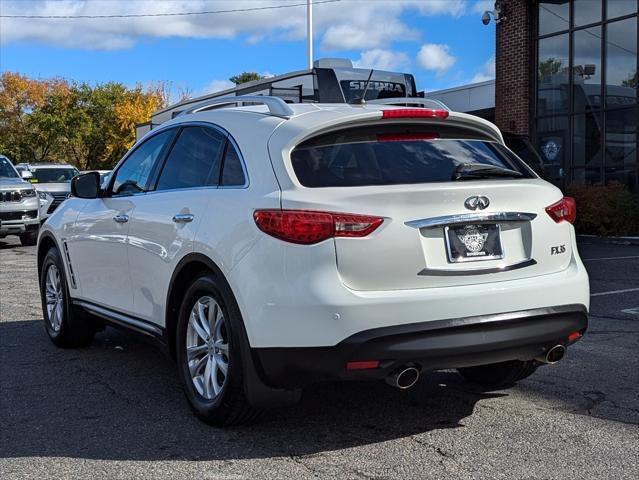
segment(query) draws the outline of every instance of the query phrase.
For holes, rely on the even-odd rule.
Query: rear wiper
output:
[[[453,172],[451,179],[454,180],[459,180],[465,178],[479,178],[502,177],[523,177],[522,173],[517,171],[501,167],[479,163],[463,163],[458,165]]]

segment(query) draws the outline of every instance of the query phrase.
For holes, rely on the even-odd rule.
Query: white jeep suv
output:
[[[157,340],[175,359],[188,402],[199,417],[218,426],[247,421],[265,406],[295,402],[303,385],[324,380],[383,379],[400,388],[409,388],[424,371],[455,368],[468,380],[497,389],[530,375],[539,365],[556,362],[586,332],[589,301],[588,277],[575,247],[575,202],[541,179],[505,146],[498,128],[479,118],[429,106],[424,99],[404,99],[405,107],[370,102],[364,105],[288,104],[273,96],[210,100],[165,123],[142,138],[118,164],[104,189],[96,172],[77,176],[72,183],[73,197],[62,204],[43,226],[39,239],[38,263],[46,332],[61,347],[86,345],[103,324],[125,328]]]

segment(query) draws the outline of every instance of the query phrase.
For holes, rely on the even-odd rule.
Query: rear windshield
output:
[[[376,126],[346,130],[318,136],[299,145],[291,153],[292,166],[300,183],[307,187],[324,187],[384,185],[444,182],[462,179],[467,180],[490,177],[499,179],[530,178],[534,176],[518,157],[500,144],[489,140],[477,138],[474,134],[450,128],[434,128],[426,126]],[[465,168],[462,164],[482,164],[491,170],[506,169],[519,173],[515,176],[489,174],[482,176],[475,174],[466,176],[456,173]]]
[[[73,168],[38,168],[32,170],[33,177],[32,182],[35,183],[66,183],[72,181],[70,180],[80,172]]]

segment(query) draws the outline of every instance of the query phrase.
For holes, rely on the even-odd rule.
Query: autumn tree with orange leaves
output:
[[[110,169],[135,142],[135,124],[149,121],[152,113],[166,105],[168,96],[166,84],[143,88],[139,86],[129,88],[122,84],[113,82],[92,86],[86,83],[75,83],[60,79],[36,80],[13,72],[4,72],[0,77],[0,153],[6,155],[14,162],[59,162],[70,163],[81,169]]]

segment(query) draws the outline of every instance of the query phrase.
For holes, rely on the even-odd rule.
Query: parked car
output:
[[[54,344],[64,347],[87,345],[103,324],[125,328],[158,341],[174,358],[187,399],[198,418],[220,426],[251,420],[261,407],[296,402],[304,384],[328,380],[383,379],[397,388],[410,388],[424,371],[455,368],[468,380],[493,388],[507,386],[532,374],[538,366],[557,362],[586,331],[589,302],[588,276],[577,251],[574,228],[575,202],[543,180],[505,146],[500,131],[490,122],[411,98],[424,107],[395,107],[402,99],[382,100],[361,105],[287,104],[275,97],[242,97],[253,106],[228,107],[228,99],[217,99],[189,110],[148,133],[121,159],[104,189],[96,172],[77,176],[72,183],[73,196],[52,215],[42,229],[38,249],[38,267],[46,331]]]
[[[0,154],[0,239],[10,235],[16,235],[20,238],[21,244],[27,246],[36,244],[40,219],[40,198],[34,187],[28,181],[24,181],[6,156]]]
[[[45,192],[54,197],[47,210],[46,215],[50,215],[60,204],[70,196],[70,180],[80,173],[74,166],[66,164],[44,163],[21,163],[15,166],[20,170],[30,173],[29,180],[35,187],[38,192]]]

